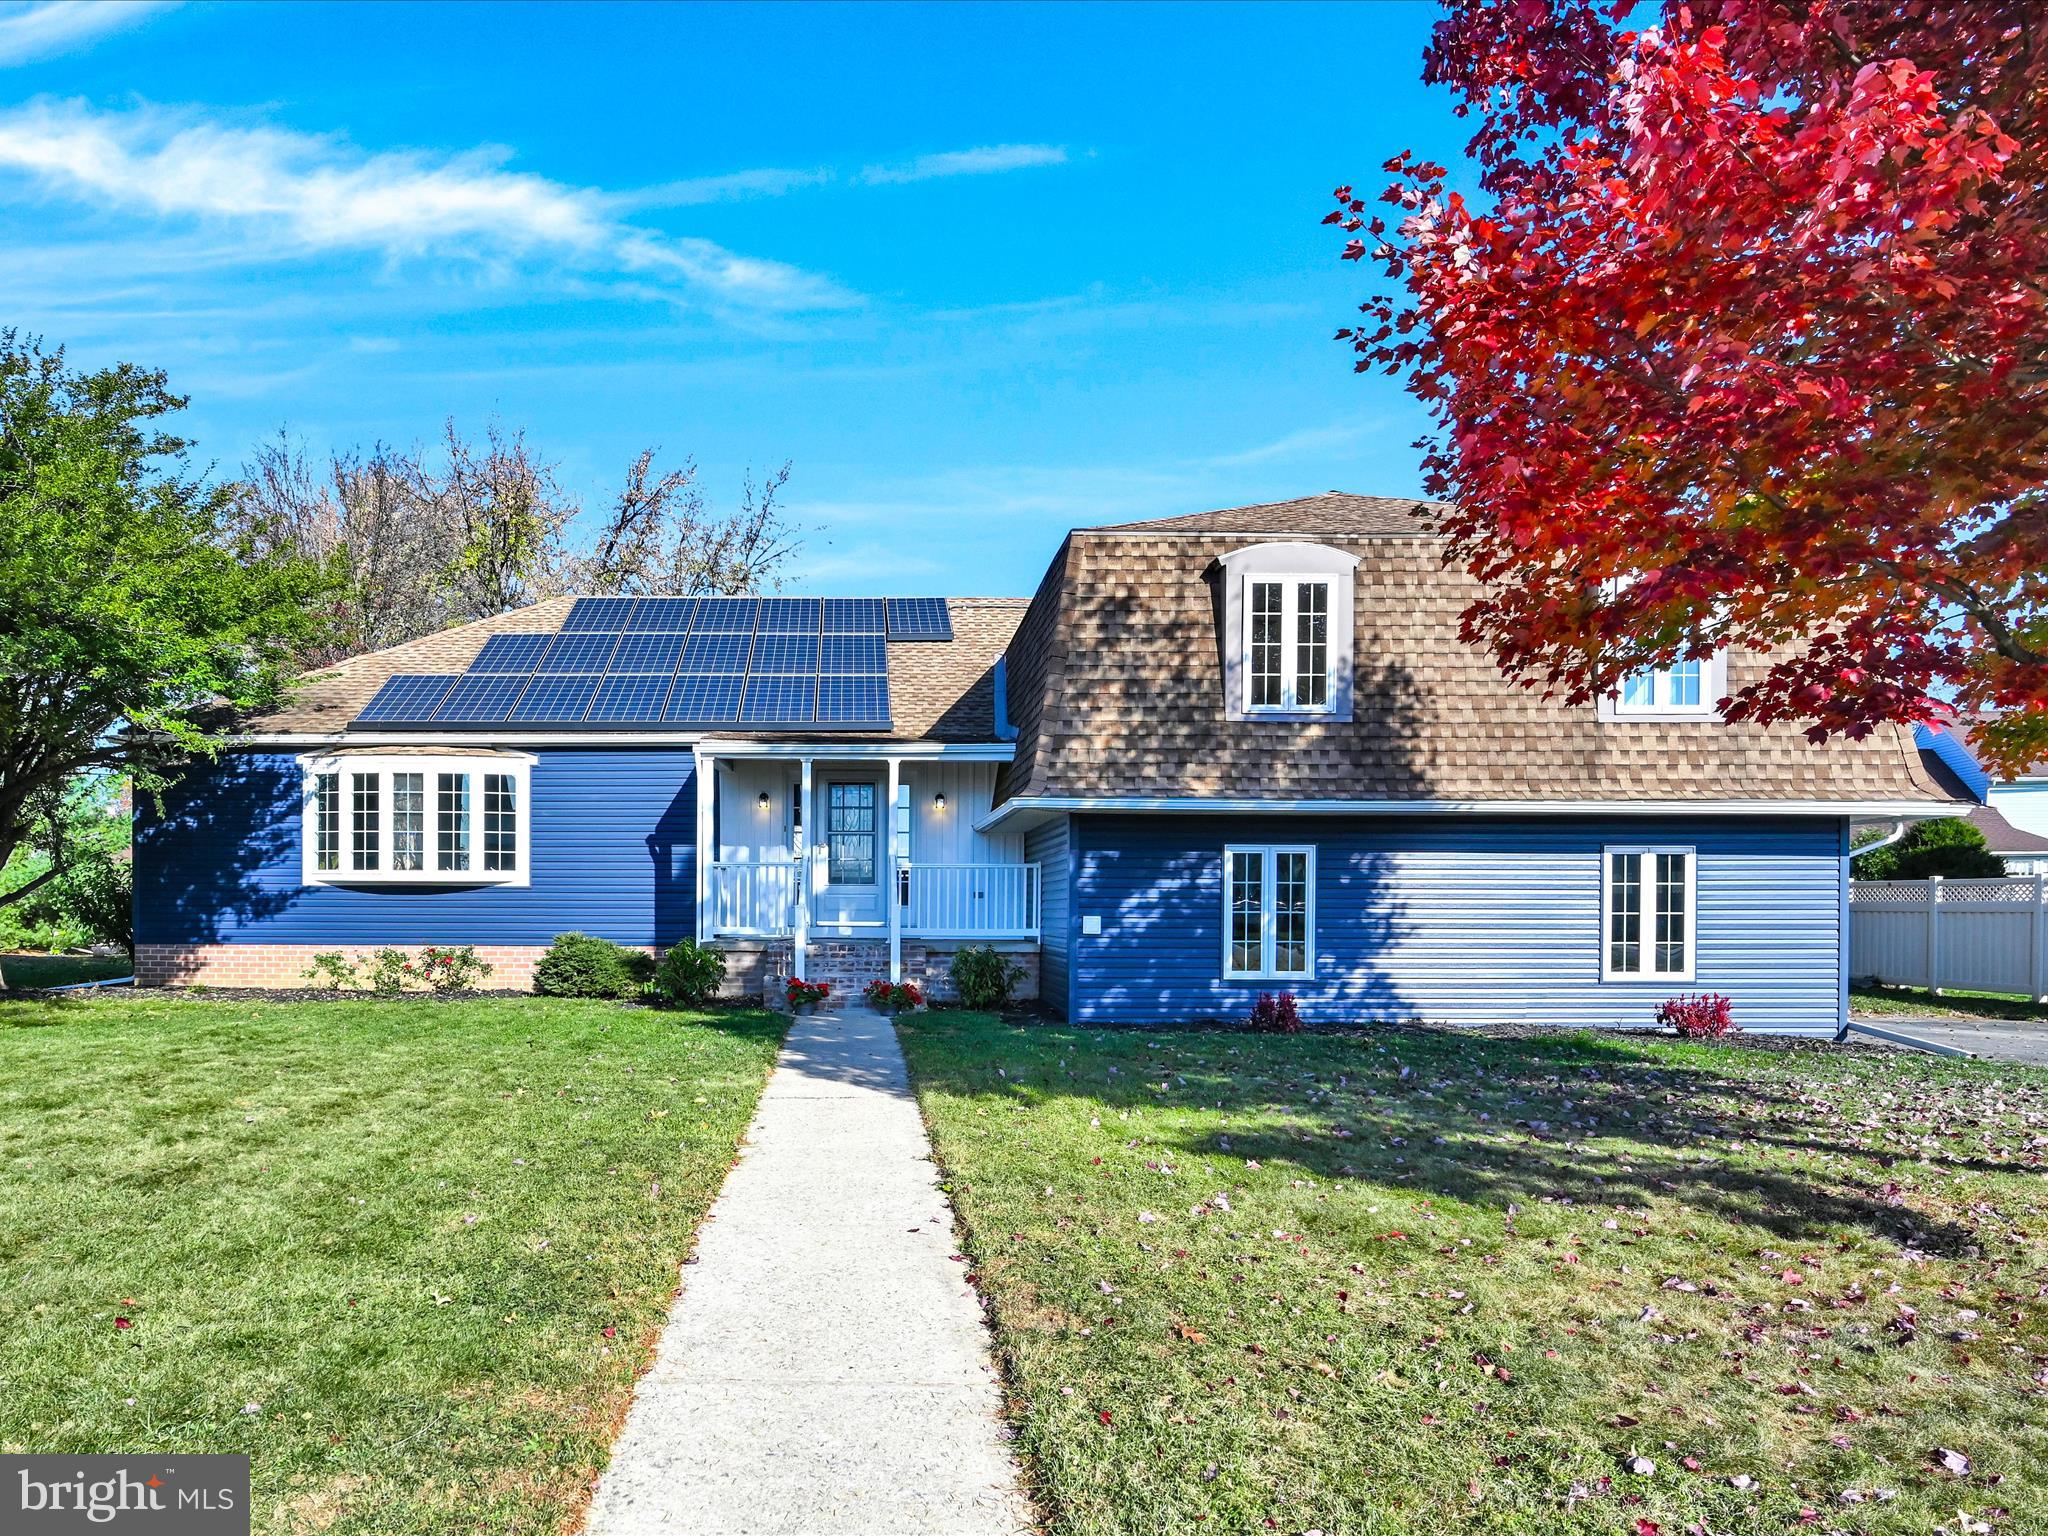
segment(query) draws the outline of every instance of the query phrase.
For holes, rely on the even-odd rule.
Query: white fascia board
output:
[[[444,733],[410,730],[403,732],[354,731],[317,733],[250,733],[229,737],[228,748],[281,747],[291,748],[408,747],[430,750],[440,747],[629,746],[694,747],[700,734],[645,731],[592,733],[569,735],[515,731],[499,732],[453,731]]]
[[[1249,799],[1202,797],[1024,797],[1008,800],[975,823],[976,831],[989,831],[1011,816],[1033,813],[1213,814],[1220,815],[1389,815],[1466,814],[1504,816],[1539,815],[1710,816],[1809,815],[1820,816],[1955,817],[1968,815],[1971,806],[1942,801],[1711,800],[1615,801],[1575,800],[1513,801]]]
[[[1009,743],[954,743],[919,741],[887,741],[833,742],[829,740],[784,741],[705,740],[698,740],[695,750],[698,758],[788,758],[838,759],[861,758],[948,758],[956,760],[1004,762],[1014,759],[1015,747]]]

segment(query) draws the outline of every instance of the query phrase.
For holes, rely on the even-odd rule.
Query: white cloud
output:
[[[824,168],[805,170],[778,168],[763,168],[713,176],[678,180],[611,196],[610,205],[623,211],[639,208],[696,206],[762,197],[775,197],[830,182],[834,173]]]
[[[137,0],[124,4],[103,0],[47,0],[43,3],[0,6],[0,67],[12,66],[59,54],[88,44],[109,33],[129,27],[170,6],[173,0]]]
[[[263,126],[231,126],[147,106],[125,113],[97,113],[81,102],[38,101],[0,114],[0,167],[26,174],[47,189],[120,211],[233,227],[271,256],[353,249],[399,258],[426,256],[501,262],[532,259],[676,282],[722,305],[776,309],[816,309],[856,302],[829,280],[780,262],[738,255],[703,239],[674,238],[616,220],[606,193],[508,169],[509,151],[484,148],[452,155],[410,151],[363,152],[337,136],[316,136]]]
[[[1008,144],[928,154],[903,162],[869,165],[861,171],[859,180],[871,185],[899,184],[946,177],[990,174],[1065,163],[1069,157],[1063,146],[1032,144]]]

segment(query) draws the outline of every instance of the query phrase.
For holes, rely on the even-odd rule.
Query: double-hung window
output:
[[[1244,601],[1246,711],[1322,711],[1331,708],[1333,657],[1331,580],[1325,577],[1260,576],[1247,577]]]
[[[1693,980],[1695,948],[1695,850],[1689,847],[1609,846],[1603,852],[1603,977],[1610,980],[1649,979],[1683,981]]]
[[[529,883],[530,757],[500,752],[444,755],[369,751],[301,759],[305,772],[302,875],[307,884],[369,884],[414,883],[523,885]]]
[[[1312,846],[1230,845],[1224,850],[1224,976],[1231,979],[1305,979],[1314,974],[1315,852]]]

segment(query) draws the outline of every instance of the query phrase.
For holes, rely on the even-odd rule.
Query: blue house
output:
[[[351,661],[310,679],[287,709],[247,723],[237,749],[193,771],[136,829],[137,971],[143,981],[290,986],[321,951],[474,944],[504,984],[521,984],[554,934],[575,928],[653,950],[689,936],[727,951],[732,988],[754,993],[791,974],[853,986],[880,975],[943,989],[950,956],[966,943],[1011,951],[1047,1007],[1076,1021],[1143,1023],[1245,1015],[1260,992],[1291,991],[1310,1020],[1419,1019],[1641,1025],[1674,993],[1723,991],[1747,1028],[1832,1030],[1846,1008],[1847,846],[1851,819],[1956,813],[1903,730],[1816,748],[1797,733],[1721,722],[1717,702],[1762,664],[1738,652],[1637,676],[1602,704],[1569,709],[1512,686],[1457,634],[1472,582],[1444,565],[1423,504],[1336,494],[1071,533],[1029,600],[651,596],[557,599]]]

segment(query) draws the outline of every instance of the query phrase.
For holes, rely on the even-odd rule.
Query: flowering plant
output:
[[[888,1012],[907,1011],[924,1005],[925,998],[920,988],[913,983],[894,984],[878,977],[864,988],[863,996],[869,1005],[879,1011]]]
[[[829,984],[822,982],[813,982],[792,978],[787,982],[786,995],[789,1006],[793,1009],[821,1004],[830,994]]]

